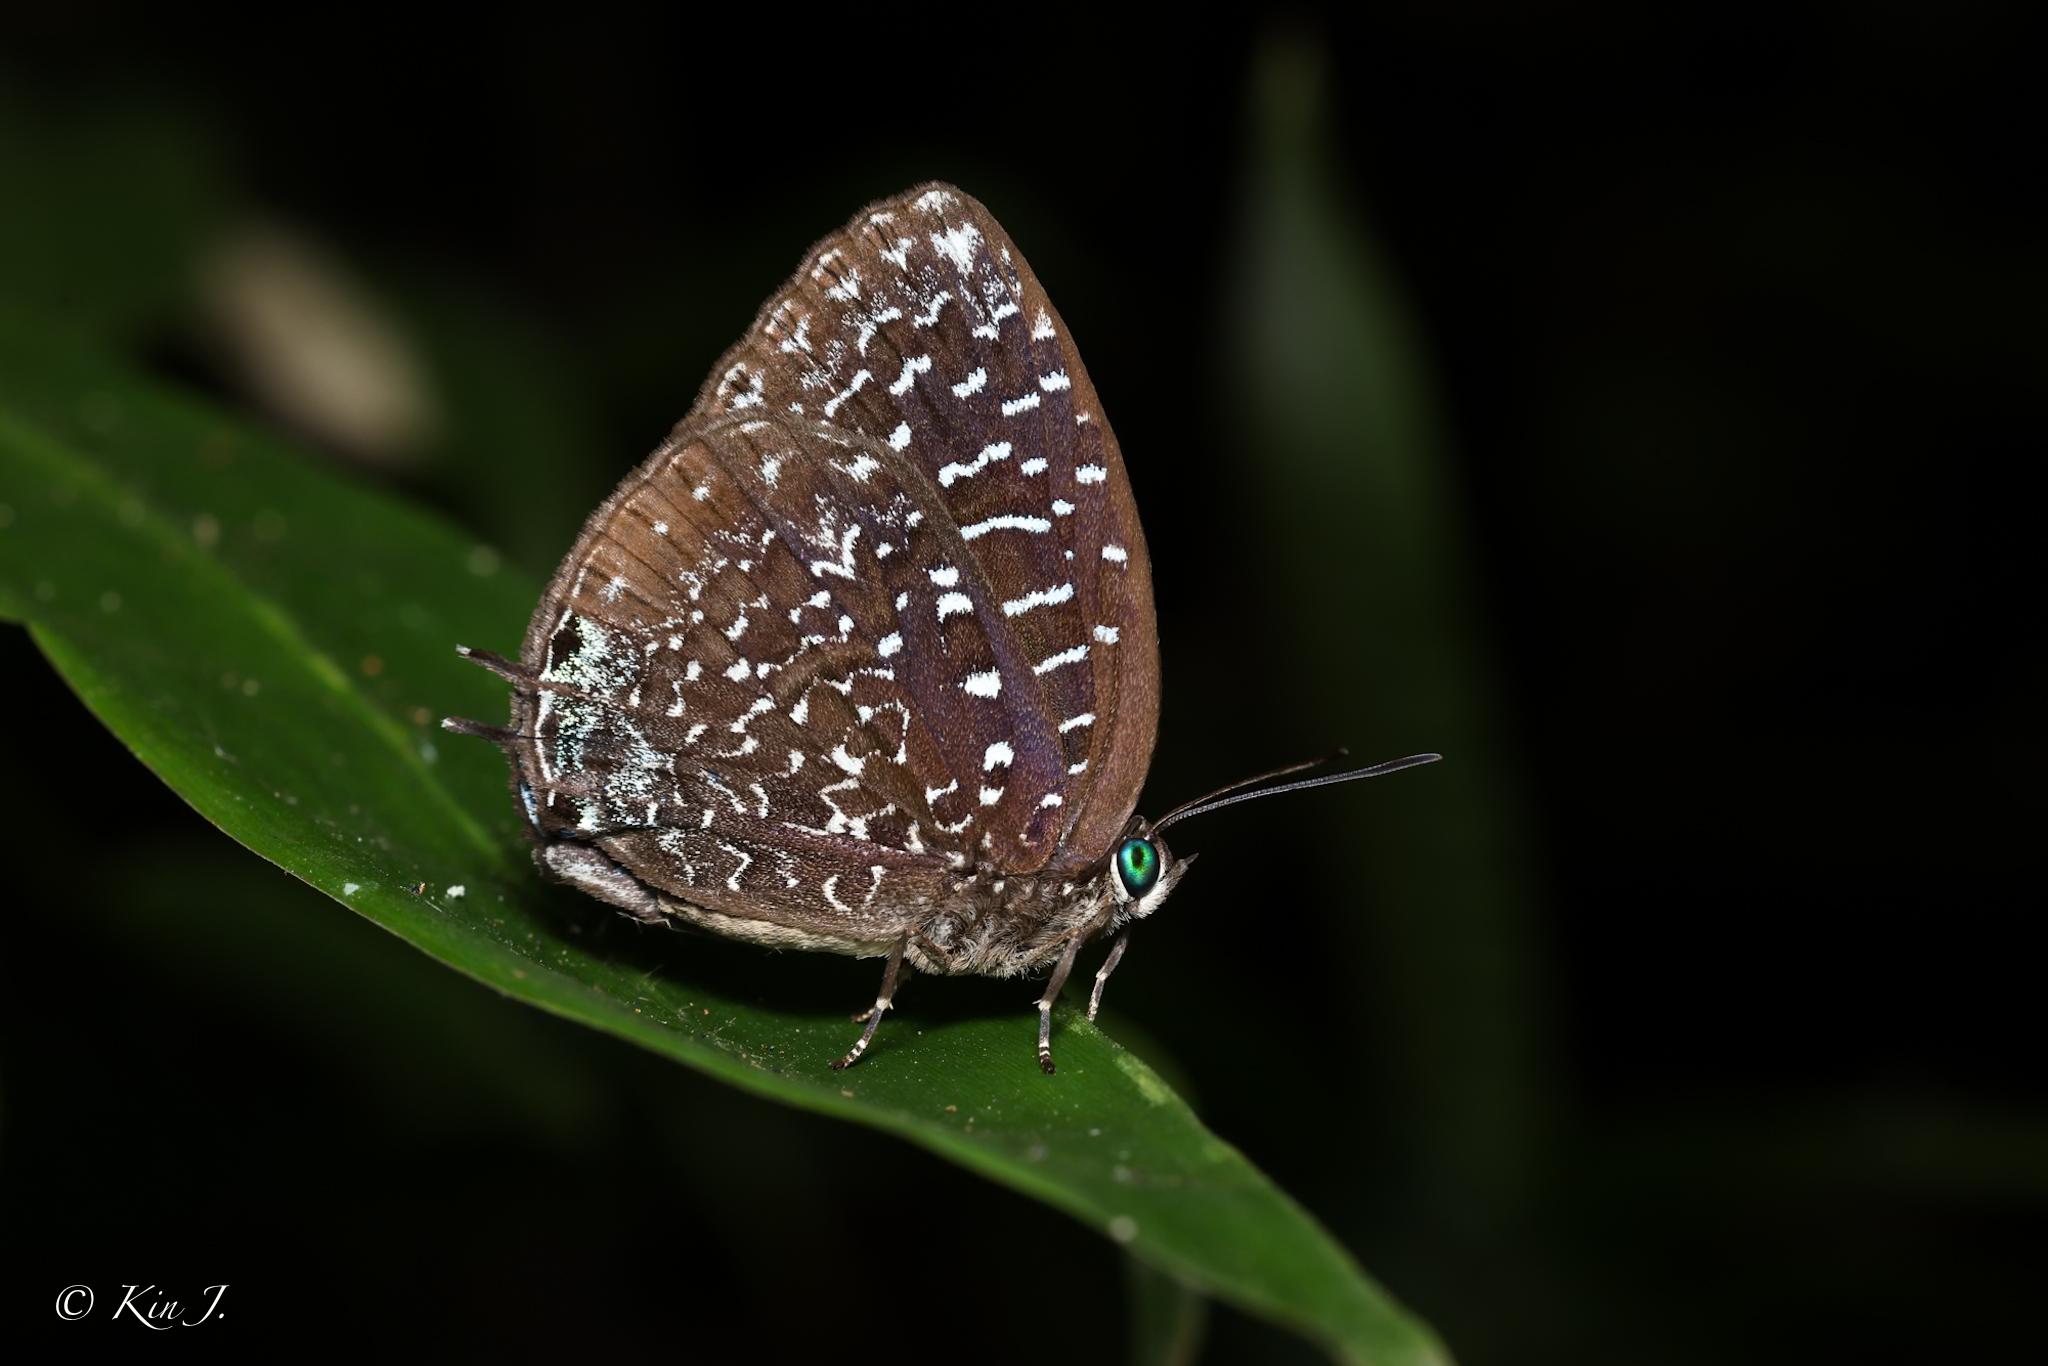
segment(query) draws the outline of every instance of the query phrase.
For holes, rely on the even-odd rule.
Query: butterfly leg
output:
[[[1037,1052],[1039,1064],[1046,1075],[1053,1075],[1055,1071],[1049,1044],[1052,1008],[1070,973],[1085,935],[1078,934],[1068,941],[1065,950],[1049,978],[1045,992],[1037,1004],[1040,1015]]]
[[[883,1015],[890,1007],[908,940],[907,935],[899,939],[889,955],[883,981],[875,1003],[866,1019],[866,1025],[861,1035],[845,1057],[832,1063],[834,1070],[844,1070],[858,1061],[869,1046]]]
[[[878,1010],[884,1010],[890,1007],[879,1002],[878,1003],[852,1015],[851,1022],[857,1024],[865,1024],[877,1014]],[[915,970],[908,962],[904,962],[899,969],[900,975],[897,985],[899,989],[915,975]],[[893,991],[889,998],[893,1002]]]
[[[1095,977],[1087,1012],[1087,1019],[1092,1023],[1097,1015],[1106,982],[1117,966],[1126,949],[1128,942],[1128,932],[1117,938],[1104,962]]]

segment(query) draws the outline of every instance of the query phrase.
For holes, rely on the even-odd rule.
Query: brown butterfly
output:
[[[1155,742],[1160,660],[1148,555],[1121,453],[1069,333],[1023,256],[981,203],[936,183],[871,206],[816,246],[712,372],[689,415],[591,517],[536,608],[518,661],[464,649],[515,687],[509,729],[452,718],[443,725],[503,745],[541,869],[649,922],[679,922],[750,943],[887,958],[882,987],[842,1068],[862,1057],[906,973],[1015,975],[1051,969],[1039,1006],[1038,1061],[1051,1074],[1050,1011],[1084,943],[1114,935],[1089,1000],[1091,1020],[1134,923],[1158,909],[1188,869],[1159,836],[1175,820],[1264,793],[1225,788],[1152,823],[1133,815]],[[1287,787],[1348,780],[1432,760],[1424,755]]]

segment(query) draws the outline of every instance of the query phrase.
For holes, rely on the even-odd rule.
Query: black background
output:
[[[0,52],[8,149],[99,201],[110,260],[147,256],[173,211],[81,129],[171,124],[206,169],[191,182],[304,233],[407,308],[502,322],[575,399],[574,443],[543,482],[488,488],[448,438],[389,479],[546,572],[584,513],[685,409],[704,370],[810,242],[867,200],[930,177],[960,182],[1003,218],[1072,324],[1123,444],[1154,553],[1168,694],[1148,810],[1240,773],[1341,742],[1368,758],[1451,745],[1395,700],[1406,657],[1464,662],[1479,807],[1431,806],[1438,769],[1220,816],[1181,837],[1207,857],[1118,975],[1117,1008],[1177,1060],[1206,1118],[1309,1207],[1468,1362],[1982,1358],[2035,1339],[2048,1158],[2034,949],[2039,572],[2023,470],[2039,459],[2044,268],[2036,42],[1995,11],[1644,21],[1608,10],[1462,6],[1347,19],[1218,17],[1121,34],[1098,16],[872,11],[641,23],[579,10],[434,23],[213,26],[86,9],[17,25]],[[0,1040],[0,1227],[17,1263],[4,1330],[42,1329],[62,1284],[233,1282],[225,1323],[526,1352],[634,1347],[707,1359],[1121,1360],[1123,1284],[1114,1250],[1056,1214],[870,1133],[777,1109],[474,989],[236,850],[133,764],[13,631],[3,634],[5,822],[14,835]],[[1374,530],[1373,513],[1317,501],[1313,472],[1265,458],[1238,313],[1246,242],[1274,179],[1261,129],[1298,100],[1316,113],[1319,183],[1395,291],[1426,382],[1454,644],[1299,609],[1402,597],[1333,526]],[[174,303],[137,312],[115,336],[159,372],[245,405],[252,398]],[[1484,907],[1412,924],[1443,870],[1497,856],[1505,884]],[[1308,1360],[1306,1347],[1218,1312],[1205,1360]],[[761,958],[853,1000],[867,967]],[[15,235],[9,289],[48,298],[33,236]],[[1016,986],[933,983],[1011,1011]]]

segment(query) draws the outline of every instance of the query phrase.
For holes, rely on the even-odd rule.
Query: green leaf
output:
[[[949,983],[919,983],[861,1068],[843,1075],[828,1070],[852,1036],[844,1010],[870,989],[873,965],[845,965],[843,999],[787,992],[794,960],[649,930],[542,885],[527,859],[497,752],[437,730],[442,714],[501,715],[503,687],[453,654],[457,641],[504,647],[516,642],[539,588],[426,515],[344,482],[195,401],[142,384],[19,325],[0,324],[0,610],[19,619],[86,704],[151,770],[230,836],[451,967],[518,999],[622,1037],[760,1095],[881,1128],[1067,1212],[1178,1281],[1316,1338],[1348,1361],[1418,1363],[1444,1360],[1432,1337],[1370,1282],[1326,1232],[1196,1116],[1151,1068],[1065,1007],[1058,1020],[1059,1076],[1038,1073],[1028,1011],[938,1015]]]

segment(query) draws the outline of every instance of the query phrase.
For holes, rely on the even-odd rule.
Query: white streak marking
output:
[[[1051,529],[1051,522],[1046,519],[1024,515],[1004,514],[961,528],[962,540],[972,541],[994,530],[1018,530],[1041,534]]]
[[[811,562],[810,569],[813,574],[830,574],[851,580],[854,576],[853,565],[853,548],[860,531],[860,525],[856,523],[848,527],[841,541],[839,561],[815,560]]]
[[[1000,675],[998,671],[992,671],[970,673],[963,684],[963,690],[972,695],[993,698],[999,695],[1001,688]]]
[[[857,393],[872,377],[871,372],[864,368],[856,373],[847,388],[825,403],[823,411],[826,417],[833,416],[841,405]]]
[[[1007,618],[1017,616],[1041,606],[1058,604],[1070,600],[1074,595],[1074,584],[1069,582],[1052,588],[1037,590],[1022,597],[1005,601],[1002,605],[1002,611]]]
[[[892,395],[901,396],[910,390],[917,374],[929,371],[932,365],[931,357],[927,354],[905,360],[898,379],[890,385],[889,391]]]
[[[1069,664],[1076,663],[1086,658],[1088,654],[1088,646],[1078,645],[1067,650],[1048,657],[1033,666],[1034,675],[1042,675]]]
[[[978,473],[992,462],[1009,458],[1012,448],[1010,442],[995,442],[985,446],[971,463],[952,462],[945,465],[937,473],[942,487],[950,487],[957,478],[968,477]]]
[[[740,878],[746,871],[753,861],[753,856],[724,841],[717,841],[720,848],[740,859],[740,864],[724,882],[728,890],[736,892],[740,890],[738,884]]]
[[[956,397],[964,399],[978,392],[985,386],[987,375],[985,368],[977,368],[962,381],[950,387]]]

